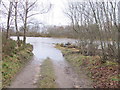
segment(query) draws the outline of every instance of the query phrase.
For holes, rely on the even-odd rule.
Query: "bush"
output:
[[[11,57],[12,53],[13,53],[17,50],[15,48],[16,46],[16,42],[14,40],[10,39],[6,40],[3,38],[2,49],[2,53],[7,54],[5,55],[10,55]],[[4,42],[4,40],[5,40],[5,41]]]

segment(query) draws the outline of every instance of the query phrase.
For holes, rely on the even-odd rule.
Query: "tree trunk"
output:
[[[27,25],[27,20],[28,8],[28,2],[26,0],[26,4],[25,15],[24,28],[24,33],[23,42],[25,45],[26,41],[26,37]]]
[[[24,25],[24,31],[23,42],[25,45],[26,41],[26,22]]]
[[[17,2],[15,2],[15,25],[17,37],[17,44],[19,48],[20,45],[19,40],[20,42],[19,35],[19,34],[17,22]]]
[[[6,39],[10,38],[9,37],[9,33],[10,23],[10,19],[12,8],[12,2],[10,2],[9,6],[8,17],[7,22],[7,26]]]
[[[119,22],[119,26],[118,35],[118,61],[120,64],[120,24]]]

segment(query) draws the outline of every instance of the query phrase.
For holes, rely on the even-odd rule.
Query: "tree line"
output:
[[[107,60],[114,60],[114,59],[119,62],[120,56],[120,22],[118,21],[119,15],[118,13],[119,11],[120,4],[116,1],[97,2],[94,2],[90,0],[87,2],[69,2],[68,7],[65,12],[65,13],[71,21],[71,25],[74,31],[79,35],[78,39],[80,39],[80,48],[82,49],[83,53],[94,54],[98,51],[98,46],[97,49],[95,45],[99,43],[101,48],[101,54],[102,62],[104,62]],[[87,39],[87,40],[84,39],[88,38]]]

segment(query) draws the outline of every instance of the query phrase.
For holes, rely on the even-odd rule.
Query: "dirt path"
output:
[[[55,72],[56,78],[57,76],[56,82],[59,88],[89,88],[93,87],[91,86],[91,82],[87,76],[81,71],[80,76],[75,73],[70,65],[65,61],[53,61]],[[29,62],[23,69],[16,77],[15,79],[11,84],[10,88],[37,88],[36,84],[38,79],[38,77],[37,76],[40,71],[40,64],[34,63],[33,63],[34,61],[33,60]]]
[[[11,84],[9,88],[37,88],[36,84],[38,77],[37,76],[40,70],[40,64],[34,63],[34,59],[32,60],[26,64],[26,66],[21,70],[22,71],[18,73],[18,74]]]
[[[55,71],[56,78],[57,76],[56,82],[59,88],[92,88],[91,84],[92,84],[89,78],[81,71],[80,75],[76,74],[70,65],[65,61],[57,61],[55,62],[55,61],[53,62]],[[16,77],[14,81],[12,82],[10,87],[8,88],[37,88],[36,84],[38,79],[38,75],[40,72],[40,64],[36,63],[32,63],[35,61],[33,60],[29,62],[23,69]]]
[[[78,75],[78,74],[74,72],[73,68],[65,61],[61,62],[57,62],[53,63],[56,64],[54,66],[57,78],[57,80],[56,81],[60,89],[61,88],[92,88],[92,84],[91,86],[92,83],[90,79],[81,71],[80,75]]]
[[[80,75],[78,75],[78,74],[74,72],[73,68],[64,60],[59,61],[58,59],[58,61],[52,60],[53,62],[54,67],[55,71],[55,74],[57,79],[55,80],[57,84],[58,88],[92,88],[92,84],[91,86],[92,83],[90,79],[81,71]],[[9,88],[37,88],[37,84],[36,86],[38,80],[39,76],[38,76],[40,72],[40,67],[41,63],[40,62],[38,63],[39,62],[36,63],[34,62],[35,58],[32,59],[34,60],[32,60],[27,64],[26,65],[18,74],[11,84]]]

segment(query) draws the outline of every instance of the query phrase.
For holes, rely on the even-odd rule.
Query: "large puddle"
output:
[[[86,79],[83,78],[85,76],[81,74],[82,77],[80,80],[79,77],[77,74],[76,75],[70,66],[65,60],[60,50],[59,50],[54,47],[56,43],[66,43],[68,42],[73,43],[76,41],[73,39],[57,38],[53,38],[37,37],[27,37],[26,42],[32,44],[33,46],[33,54],[34,54],[33,58],[23,70],[18,74],[16,78],[12,83],[10,87],[13,88],[34,88],[38,87],[34,84],[34,82],[36,79],[36,74],[40,71],[39,69],[40,65],[42,62],[44,60],[49,57],[53,62],[55,70],[56,78],[57,76],[56,82],[59,88],[73,88],[75,84],[76,85],[80,85],[78,86],[82,85],[81,87],[83,88],[88,87],[88,88],[90,87],[89,83],[87,83],[85,82],[89,80],[85,77]],[[15,40],[18,38],[14,37],[10,37]],[[23,37],[19,38],[22,39],[22,38]]]

